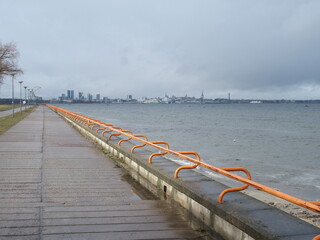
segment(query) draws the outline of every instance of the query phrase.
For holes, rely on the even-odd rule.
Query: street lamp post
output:
[[[24,86],[25,92],[25,110],[26,112],[27,100],[27,93],[26,95],[27,86]]]
[[[30,104],[30,89],[28,89],[28,107]]]
[[[14,117],[14,81],[15,73],[13,73],[11,74],[12,78],[12,117]]]
[[[22,113],[22,85],[23,81],[19,81],[20,87],[20,113]]]
[[[30,101],[32,105],[34,104],[33,91],[33,89],[30,89],[30,94],[29,92],[30,96]]]

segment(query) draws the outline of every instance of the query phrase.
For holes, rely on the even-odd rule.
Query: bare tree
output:
[[[0,41],[0,86],[3,81],[3,80],[6,75],[11,75],[22,74],[23,72],[19,67],[17,63],[17,60],[19,56],[19,53],[16,47],[15,43],[2,44]]]

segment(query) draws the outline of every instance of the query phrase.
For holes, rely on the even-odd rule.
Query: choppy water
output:
[[[174,104],[170,105],[146,104],[113,104],[109,105],[101,104],[77,104],[67,105],[58,105],[66,109],[95,118],[132,131],[137,134],[144,134],[151,140],[163,140],[168,142],[172,149],[180,151],[188,150],[198,152],[202,160],[219,167],[229,167],[234,166],[245,167],[251,172],[253,179],[266,185],[307,200],[320,200],[320,104],[310,104],[308,108],[301,104],[236,104],[204,105]]]

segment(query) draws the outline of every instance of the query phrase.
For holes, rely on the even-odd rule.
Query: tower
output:
[[[201,99],[200,97],[200,103],[202,104],[204,101],[204,94],[202,89]]]

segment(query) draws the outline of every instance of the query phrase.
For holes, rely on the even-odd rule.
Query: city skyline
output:
[[[131,99],[137,102],[142,102],[146,103],[151,102],[173,102],[167,99],[178,99],[177,102],[187,102],[192,103],[201,98],[206,99],[205,103],[213,103],[240,102],[245,103],[253,101],[274,103],[283,102],[320,102],[320,97],[316,98],[283,98],[285,97],[277,98],[265,98],[257,96],[253,98],[247,97],[242,97],[234,96],[231,92],[227,92],[218,96],[203,96],[205,91],[198,91],[197,95],[193,95],[188,93],[181,95],[173,93],[174,94],[169,94],[165,92],[159,95],[155,95],[145,94],[141,96],[135,96],[130,93],[128,94],[122,93],[118,96],[107,96],[100,93],[80,90],[68,89],[61,93],[60,95],[49,98],[50,97],[43,96],[39,90],[41,90],[41,86],[37,86],[31,89],[36,89],[35,93],[34,98],[35,99],[52,102],[72,102],[69,100],[74,100],[77,102],[121,102],[129,102],[128,99]],[[0,99],[4,100],[7,99],[11,99],[11,95],[6,97],[1,94],[1,87],[0,90]],[[19,95],[18,83],[15,83],[15,96]],[[183,99],[188,97],[188,100]],[[26,85],[25,81],[23,85]]]
[[[76,91],[73,89],[68,89],[70,90],[66,90],[66,94],[65,92],[61,93],[61,95],[55,98],[51,98],[51,100],[58,100],[62,101],[67,100],[74,100],[93,101],[91,100],[103,101],[103,99],[111,99],[113,99],[109,97],[107,96],[103,96],[102,97],[100,93],[93,93],[87,92],[85,97],[84,91],[80,90]],[[184,98],[201,99],[205,99],[204,95],[204,91],[202,90],[199,96],[200,97],[192,96],[185,94],[185,96],[180,97],[174,94],[171,95],[171,98],[167,92],[164,93],[163,96],[151,96],[153,97],[147,96],[136,98],[134,98],[132,94],[128,94],[124,97],[126,98],[120,97],[113,98],[114,99],[128,100],[147,99],[163,99],[168,98],[166,99],[173,98]],[[227,99],[229,99],[230,101],[231,95],[230,91],[227,95]],[[77,95],[77,91],[78,93],[78,97],[76,97]]]
[[[302,102],[300,103],[309,102],[320,103],[320,99],[309,100],[305,99],[269,99],[253,98],[255,99],[247,98],[238,99],[236,98],[231,98],[231,92],[227,93],[224,98],[206,98],[203,90],[199,96],[188,96],[188,93],[184,96],[178,96],[174,94],[170,96],[166,93],[162,96],[146,97],[135,98],[132,94],[128,94],[124,97],[120,97],[112,98],[105,96],[101,96],[101,94],[97,93],[96,94],[87,92],[86,97],[83,91],[78,91],[78,97],[76,97],[75,90],[65,90],[67,91],[56,98],[50,99],[50,102],[71,103],[146,103],[150,104],[155,103],[194,103],[202,104],[225,103],[284,103]]]

